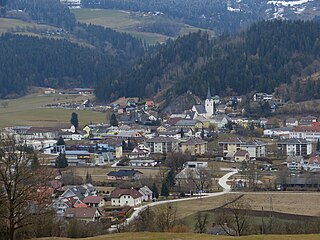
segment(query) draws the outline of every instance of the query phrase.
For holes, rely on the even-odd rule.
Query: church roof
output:
[[[195,108],[198,114],[203,114],[207,113],[205,109],[204,105],[194,105]]]
[[[210,90],[210,86],[208,84],[208,88],[207,95],[206,99],[210,99],[211,101],[212,98]]]

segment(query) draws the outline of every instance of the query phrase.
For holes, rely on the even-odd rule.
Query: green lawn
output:
[[[144,32],[140,32],[136,30],[137,24],[144,23],[150,21],[150,17],[144,16],[144,17],[137,14],[119,10],[107,9],[90,9],[85,8],[81,9],[74,9],[70,10],[75,14],[77,20],[81,22],[90,23],[114,29],[115,30],[128,33],[140,38],[151,44],[155,44],[157,42],[162,42],[166,41],[169,37],[165,35],[154,33]],[[200,29],[186,24],[185,24],[178,35],[184,35],[190,32],[194,32]],[[214,32],[210,31],[211,35]]]
[[[88,96],[72,95],[62,95],[56,94],[50,95],[36,94],[32,94],[17,99],[3,100],[0,101],[0,128],[11,126],[21,125],[42,126],[60,126],[58,125],[69,123],[71,115],[71,113],[76,110],[62,109],[55,109],[41,108],[47,104],[52,103],[76,101],[82,101],[88,98]],[[105,122],[105,114],[91,111],[78,110],[77,112],[80,126],[87,124],[91,121],[94,122]],[[8,107],[3,107],[2,102],[8,102]]]

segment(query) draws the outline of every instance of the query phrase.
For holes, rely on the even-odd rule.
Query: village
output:
[[[89,222],[103,222],[110,228],[125,222],[134,212],[136,208],[157,202],[206,196],[226,189],[220,181],[226,174],[231,173],[225,183],[230,191],[315,191],[320,190],[320,155],[320,123],[316,116],[288,117],[285,122],[279,122],[263,117],[251,119],[236,114],[231,106],[242,101],[241,97],[232,97],[226,101],[217,96],[212,96],[209,87],[205,100],[185,112],[170,114],[164,117],[159,115],[157,105],[152,100],[141,103],[134,99],[128,99],[124,106],[111,104],[104,108],[110,113],[109,123],[92,123],[79,127],[77,112],[93,107],[88,102],[79,106],[72,106],[73,111],[69,125],[64,127],[14,126],[5,128],[4,133],[10,135],[19,143],[31,148],[37,152],[37,158],[41,165],[55,169],[55,179],[50,182],[49,192],[52,200],[48,207],[54,209],[57,216],[67,220],[74,219]],[[251,102],[270,102],[271,110],[275,109],[276,103],[272,95],[257,92]],[[91,94],[91,89],[76,89],[74,94]],[[56,94],[53,89],[48,89],[44,94]]]

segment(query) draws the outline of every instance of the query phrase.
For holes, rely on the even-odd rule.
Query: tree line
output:
[[[130,96],[149,97],[161,90],[173,87],[166,93],[168,101],[176,96],[190,91],[199,96],[205,96],[209,82],[213,93],[224,96],[231,95],[244,95],[254,91],[271,93],[282,84],[286,84],[290,88],[296,89],[305,84],[304,91],[299,91],[298,98],[294,94],[294,90],[286,91],[288,99],[300,101],[318,96],[318,85],[316,81],[310,81],[300,84],[301,77],[312,75],[318,71],[320,51],[320,42],[318,38],[320,31],[320,24],[312,21],[264,21],[254,24],[247,30],[235,35],[224,35],[216,39],[212,39],[205,33],[201,32],[193,33],[183,37],[179,37],[176,41],[169,41],[164,45],[160,46],[156,52],[147,56],[138,62],[130,71],[119,76],[115,90],[111,84],[110,92],[103,90],[107,84],[103,82],[99,83],[100,87],[96,92],[98,98],[103,99],[112,98],[115,93],[119,96]]]

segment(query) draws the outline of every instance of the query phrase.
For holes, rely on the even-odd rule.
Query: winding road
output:
[[[157,202],[153,202],[149,204],[139,207],[135,208],[134,211],[130,217],[126,219],[126,221],[122,224],[126,225],[131,223],[135,218],[139,216],[139,214],[143,211],[148,207],[151,207],[156,206],[161,204],[177,202],[182,201],[186,201],[190,200],[199,199],[199,195],[195,197],[187,198],[183,198],[170,200],[166,200]],[[223,192],[207,193],[205,195],[201,195],[201,198],[205,198],[219,196],[230,192],[231,191],[231,187],[227,183],[228,179],[233,175],[239,172],[238,171],[237,169],[229,169],[230,172],[229,172],[220,178],[218,182],[219,184],[223,189]],[[117,230],[117,225],[113,225],[109,228],[109,232],[113,232]]]

